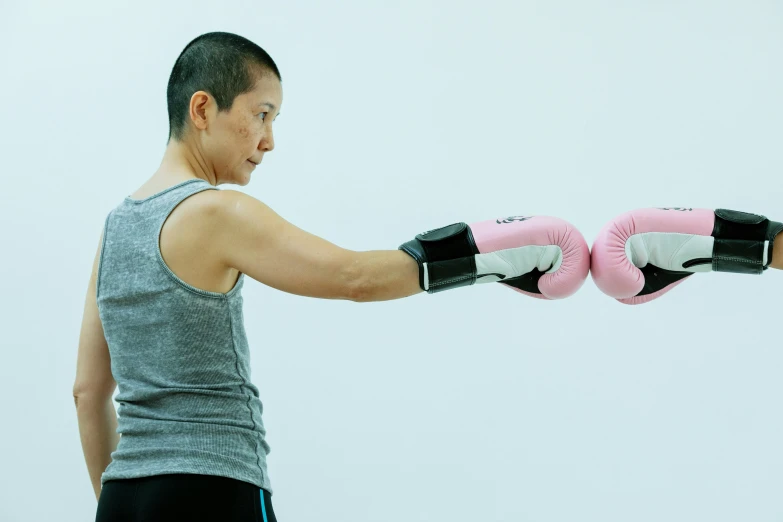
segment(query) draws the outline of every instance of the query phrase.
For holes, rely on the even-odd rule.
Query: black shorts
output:
[[[170,474],[122,480],[110,480],[104,483],[100,494],[95,522],[276,522],[269,492],[250,483],[225,477],[189,474]]]

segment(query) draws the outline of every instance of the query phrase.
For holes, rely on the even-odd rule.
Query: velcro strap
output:
[[[475,245],[470,229],[466,223],[457,223],[433,230],[417,235],[416,239],[420,241],[426,253],[427,262],[430,263],[476,255],[478,251]]]
[[[716,239],[714,243],[712,265],[713,271],[752,274],[761,274],[764,270],[764,257],[765,241],[744,240],[732,239]]]
[[[753,274],[761,274],[768,266],[772,259],[773,245],[776,237],[783,229],[783,224],[769,220],[766,216],[725,209],[715,209],[715,221],[712,235],[715,239],[715,246],[713,262],[713,270],[717,271]]]
[[[716,209],[714,226],[712,236],[719,239],[767,240],[767,236],[769,220],[764,216],[737,211],[724,209]]]
[[[433,293],[461,286],[472,285],[476,280],[476,268],[475,255],[479,253],[469,226],[465,222],[460,222],[419,234],[412,240],[402,244],[399,248],[416,259],[420,267],[420,287],[429,293]]]
[[[428,293],[433,293],[474,284],[476,280],[476,264],[474,255],[456,259],[445,260],[427,264],[429,283]]]

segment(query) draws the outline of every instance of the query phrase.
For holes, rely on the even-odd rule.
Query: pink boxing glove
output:
[[[419,281],[421,289],[432,293],[475,284],[497,282],[523,294],[542,299],[560,299],[570,296],[582,286],[588,275],[590,263],[589,248],[582,234],[569,223],[559,218],[546,216],[514,217],[490,220],[469,224],[460,222],[420,234],[399,247],[419,263]]]
[[[591,275],[600,290],[624,304],[639,304],[648,302],[666,293],[694,273],[714,271],[753,274],[761,274],[771,263],[774,239],[783,229],[783,223],[770,221],[765,216],[723,209],[663,208],[636,209],[619,216],[603,227],[594,243],[591,255]]]

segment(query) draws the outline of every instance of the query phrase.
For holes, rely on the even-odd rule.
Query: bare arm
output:
[[[400,250],[382,250],[358,252],[341,248],[288,222],[263,203],[241,192],[222,189],[216,196],[209,220],[218,253],[225,264],[268,286],[293,294],[326,299],[342,299],[360,302],[379,301],[403,298],[423,291],[419,286],[419,270],[416,260]]]
[[[362,274],[358,286],[359,290],[356,302],[386,301],[406,297],[423,292],[419,284],[419,268],[417,263],[411,256],[400,250],[377,250],[375,251],[356,252],[358,272]]]
[[[97,500],[101,492],[101,478],[106,469],[111,462],[111,454],[116,450],[121,436],[117,433],[118,421],[112,398],[98,397],[84,395],[74,397],[76,407],[81,444],[91,483]]]
[[[773,254],[772,259],[770,263],[770,267],[776,269],[783,270],[783,231],[776,236],[773,247]]]

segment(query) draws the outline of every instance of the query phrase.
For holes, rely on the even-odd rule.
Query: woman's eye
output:
[[[259,116],[261,117],[262,121],[265,121],[265,116],[269,113],[265,112],[262,112]]]

